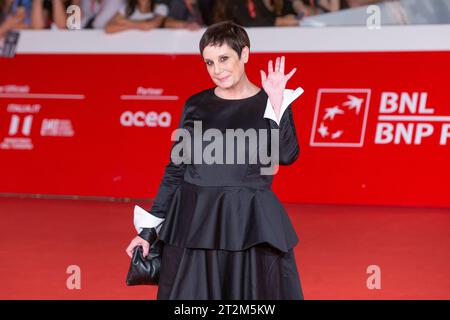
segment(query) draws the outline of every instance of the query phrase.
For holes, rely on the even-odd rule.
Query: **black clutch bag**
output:
[[[156,230],[152,228],[143,231],[139,235],[150,243],[149,253],[146,258],[143,255],[143,250],[142,246],[137,246],[134,250],[130,265],[126,279],[126,283],[128,286],[141,285],[158,285],[160,272],[163,247],[164,242],[156,238]]]

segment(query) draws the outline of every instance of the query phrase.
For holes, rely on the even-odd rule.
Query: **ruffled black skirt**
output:
[[[297,269],[293,250],[284,253],[266,244],[260,244],[241,251],[234,251],[210,249],[200,249],[182,248],[166,244],[163,251],[161,269],[157,299],[162,300],[285,300],[303,300],[303,294]]]

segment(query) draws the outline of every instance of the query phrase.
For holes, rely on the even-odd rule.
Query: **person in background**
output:
[[[122,5],[125,3],[125,0],[72,0],[72,4],[80,6],[81,10],[81,27],[84,29],[99,28],[103,29],[111,18],[112,18],[120,7]]]
[[[202,12],[200,8],[197,0],[171,0],[169,3],[169,13],[167,19],[165,20],[164,27],[169,28],[184,28],[190,30],[197,30],[205,25]]]
[[[128,0],[125,5],[122,5],[119,10],[111,20],[107,24],[105,28],[105,32],[112,33],[135,29],[138,30],[146,31],[163,26],[166,17],[168,13],[168,6],[163,3],[157,3],[152,0]]]
[[[14,14],[18,12],[19,12],[20,15],[24,11],[25,15],[23,21],[22,28],[29,28],[31,24],[32,4],[32,0],[14,0],[11,7],[11,13]]]
[[[292,5],[298,16],[300,18],[304,16],[310,16],[325,13],[338,11],[342,9],[348,8],[348,4],[346,0],[292,0]]]
[[[203,14],[203,20],[205,25],[208,26],[212,25],[214,23],[213,16],[212,12],[213,13],[215,2],[221,0],[197,0],[200,10]]]
[[[7,9],[6,11],[7,6],[6,8],[7,1],[3,0],[0,0],[0,24],[2,24],[6,17]]]
[[[81,10],[81,28],[86,29],[91,29],[95,20],[100,13],[104,8],[106,4],[112,0],[72,0],[72,4],[80,6]],[[107,20],[105,23],[106,24]]]
[[[354,7],[364,6],[378,3],[383,2],[387,2],[392,0],[384,0],[386,1],[378,0],[346,0],[346,3],[347,1],[349,7],[353,8]]]
[[[311,5],[310,4],[309,0],[291,0],[291,1],[293,8],[297,15],[300,19],[304,17],[311,16],[312,16],[318,13],[315,7]]]
[[[7,26],[7,25],[4,24],[6,21],[9,16],[10,18],[10,13],[13,0],[0,0],[0,38],[1,36],[1,32],[5,32],[4,29],[6,30]],[[9,24],[11,23],[10,21]]]
[[[122,6],[126,4],[126,0],[107,0],[102,7],[102,9],[98,13],[92,23],[92,27],[96,29],[104,29],[106,25],[114,16],[120,8]]]
[[[121,0],[67,0],[33,0],[33,27],[38,29],[43,28],[48,28],[65,29],[67,26],[67,21],[68,15],[67,10],[70,5],[75,5],[80,7],[81,12],[81,29],[89,29],[97,25],[103,28],[115,13],[123,1]]]
[[[278,0],[225,0],[223,1],[216,1],[216,4],[214,12],[216,22],[227,20],[231,20],[240,25],[246,27],[271,26],[298,26],[299,22],[296,18],[296,13],[294,10],[290,1]]]
[[[382,2],[386,2],[391,0],[327,0],[292,0],[292,5],[298,16],[300,18],[303,16],[309,16],[326,13],[333,12],[345,9],[374,4]]]
[[[65,11],[67,7],[71,4],[71,1],[55,0],[32,0],[31,25],[32,29],[47,29],[45,28],[60,29],[65,28],[66,22]]]
[[[30,27],[31,21],[31,0],[27,1],[13,0],[2,0],[0,3],[0,39],[4,38],[8,31],[18,29],[26,29]]]

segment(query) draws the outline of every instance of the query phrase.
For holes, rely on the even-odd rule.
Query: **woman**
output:
[[[169,11],[167,19],[165,20],[164,27],[167,28],[182,29],[186,29],[194,31],[199,30],[204,24],[203,20],[203,16],[198,4],[197,0],[171,0],[169,3]]]
[[[266,132],[271,136],[257,140],[258,147],[270,149],[271,157],[279,153],[279,163],[285,165],[293,163],[299,155],[299,147],[290,104],[304,91],[300,88],[294,91],[284,88],[296,69],[284,75],[284,58],[277,58],[274,71],[270,60],[268,74],[261,70],[262,89],[248,80],[245,71],[245,65],[249,59],[250,40],[244,29],[229,20],[209,27],[200,39],[200,51],[208,72],[216,86],[193,95],[186,101],[179,125],[179,131],[195,136],[192,140],[186,139],[173,145],[171,160],[167,166],[155,200],[151,209],[142,216],[135,217],[135,226],[140,235],[132,240],[126,251],[131,258],[135,246],[141,245],[144,249],[144,256],[148,254],[149,244],[144,238],[150,239],[148,231],[157,232],[164,245],[157,299],[304,299],[296,266],[293,248],[298,242],[296,233],[283,207],[271,189],[273,172],[266,173],[263,161],[236,164],[235,153],[229,147],[235,139],[226,135],[231,130],[251,132]],[[221,144],[212,152],[205,136],[202,143],[196,145],[195,139],[200,125],[214,135],[215,145],[225,133],[226,148]],[[194,163],[188,160],[180,164],[179,157],[186,159],[186,153],[179,153],[180,145],[194,151]],[[245,142],[238,145],[238,152],[244,152],[246,159],[252,154]],[[214,155],[216,161],[196,159],[198,147],[203,158]]]
[[[166,17],[168,12],[167,4],[157,3],[153,0],[128,0],[126,4],[122,5],[118,12],[116,14],[108,23],[105,28],[105,32],[112,33],[135,29],[144,31],[148,31],[162,26]]]

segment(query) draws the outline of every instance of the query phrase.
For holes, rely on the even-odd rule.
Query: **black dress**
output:
[[[296,266],[293,248],[299,240],[284,208],[271,189],[273,175],[261,175],[260,168],[270,166],[259,163],[240,163],[207,164],[203,161],[199,163],[175,164],[172,158],[167,166],[155,200],[149,212],[157,217],[165,219],[159,232],[159,238],[164,241],[161,269],[157,299],[304,299]],[[279,163],[286,165],[295,161],[300,153],[291,107],[286,108],[279,125],[264,116],[268,96],[262,88],[255,96],[243,99],[231,100],[218,97],[211,88],[191,96],[185,103],[179,125],[194,136],[194,121],[201,121],[202,131],[214,128],[226,135],[226,129],[268,129],[270,138],[270,129],[279,129]],[[210,142],[203,141],[200,145],[203,152]],[[193,138],[190,145],[195,149]]]

